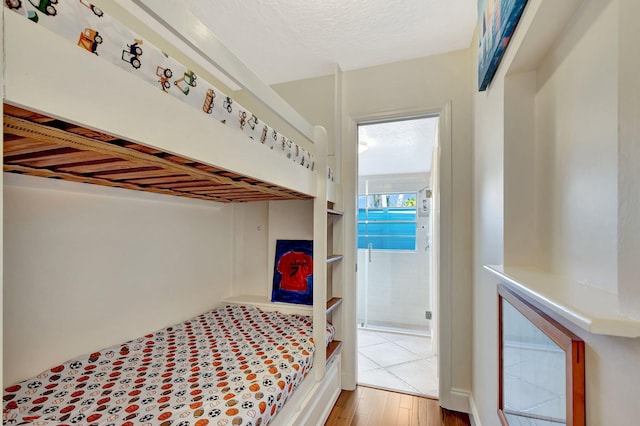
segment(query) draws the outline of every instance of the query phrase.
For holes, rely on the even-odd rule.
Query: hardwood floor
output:
[[[342,391],[327,421],[324,426],[457,426],[465,426],[470,425],[469,420],[466,414],[452,412],[447,410],[441,410],[437,400],[362,386],[358,386],[355,391]]]
[[[462,413],[448,410],[444,409],[440,409],[442,410],[443,426],[470,426],[470,422],[469,417],[466,413]]]

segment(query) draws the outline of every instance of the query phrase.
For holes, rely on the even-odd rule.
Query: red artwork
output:
[[[308,240],[277,240],[274,267],[272,302],[280,302],[313,305],[313,242]]]
[[[312,257],[302,252],[290,251],[281,257],[277,266],[277,270],[283,275],[280,284],[280,288],[284,290],[300,292],[304,292],[308,290],[307,277],[313,273],[312,262]]]

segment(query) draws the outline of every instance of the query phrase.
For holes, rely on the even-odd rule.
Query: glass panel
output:
[[[358,248],[368,249],[370,243],[373,250],[416,250],[416,230],[417,226],[416,193],[396,193],[394,194],[380,194],[358,195]]]
[[[363,209],[367,207],[366,202],[366,196],[364,195],[359,195],[358,198],[358,209]],[[360,218],[359,219],[360,221]]]
[[[366,215],[367,220],[372,221],[381,221],[385,219],[386,214],[386,210],[382,209],[369,209]]]
[[[541,426],[566,424],[566,363],[565,352],[516,309],[503,298],[502,308],[503,348],[503,411],[510,425],[530,425]]]

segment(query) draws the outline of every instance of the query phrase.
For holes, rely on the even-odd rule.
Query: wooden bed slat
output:
[[[184,182],[162,183],[158,183],[154,185],[161,188],[168,187],[188,192],[197,190],[205,188],[215,188],[223,185],[217,185],[205,180],[193,180]]]
[[[65,164],[56,166],[56,170],[72,173],[81,174],[88,174],[117,169],[118,170],[125,170],[128,168],[133,168],[139,166],[123,160],[110,157],[106,159],[82,162],[78,162],[70,164]]]
[[[116,145],[108,145],[82,136],[69,133],[61,130],[30,122],[15,117],[5,116],[4,123],[5,132],[21,135],[27,137],[37,137],[42,140],[82,150],[90,150],[118,157],[124,159],[143,162],[175,171],[182,171],[195,177],[205,177],[220,183],[233,183],[234,181],[229,178],[208,174],[194,168],[170,162],[146,153],[121,147]],[[290,199],[290,195],[278,190],[251,185],[243,182],[237,182],[238,187],[252,188],[259,192],[263,192],[276,196],[283,196]]]
[[[14,135],[10,135],[5,133],[4,137],[3,148],[5,158],[8,156],[18,155],[35,152],[50,150],[52,145],[43,142]]]
[[[217,173],[223,171],[220,169],[209,165],[203,164],[198,164],[194,166],[194,167],[200,170],[212,173]]]
[[[152,166],[148,167],[143,167],[126,170],[117,170],[94,173],[90,174],[94,177],[103,178],[107,178],[111,180],[131,180],[162,176],[166,176],[166,171],[162,169]]]
[[[165,153],[154,148],[123,140],[117,137],[4,104],[4,171],[109,186],[222,202],[243,202],[292,199],[308,199],[312,197],[283,188],[170,153]]]
[[[65,130],[70,132],[94,139],[106,142],[114,141],[119,139],[119,138],[96,131],[82,127],[78,126],[68,126]]]
[[[44,150],[40,150],[33,152],[25,152],[21,154],[13,155],[9,155],[4,157],[4,162],[9,163],[29,161],[45,160],[51,158],[59,157],[63,155],[81,152],[75,148],[65,147],[51,147],[50,145],[49,149]]]
[[[155,156],[158,154],[164,154],[163,151],[159,150],[155,148],[149,147],[143,145],[132,143],[127,142],[122,145],[123,148],[125,148],[148,154]]]
[[[164,175],[163,176],[140,179],[132,179],[128,181],[140,185],[149,185],[158,186],[164,184],[171,185],[171,188],[177,188],[176,184],[182,183],[186,182],[192,184],[195,178],[187,175],[170,176]]]
[[[226,202],[230,200],[220,198],[203,196],[187,193],[182,193],[166,189],[144,188],[131,184],[123,182],[115,182],[111,180],[87,177],[53,171],[46,169],[37,169],[21,166],[4,164],[4,172],[14,172],[36,176],[50,178],[59,178],[65,180],[82,183],[94,184],[104,186],[117,187],[134,190],[157,193],[161,194],[188,197],[211,201]]]
[[[215,191],[223,193],[256,193],[255,191],[251,191],[247,189],[242,189],[231,187],[228,185],[218,185],[209,183],[209,185],[205,187],[201,186],[195,187],[191,190],[196,191]],[[182,188],[185,190],[187,188]]]
[[[198,163],[191,159],[179,156],[172,154],[166,154],[162,157],[166,160],[181,164],[187,165],[191,165],[195,167],[199,164]],[[212,167],[210,168],[214,169],[216,168]],[[213,171],[216,171],[220,169],[217,169]]]
[[[10,158],[6,160],[7,163],[18,164],[30,167],[39,168],[45,168],[62,166],[98,160],[103,160],[107,157],[103,155],[84,151],[78,151],[74,152],[45,155],[47,156],[37,156],[33,159],[27,158],[20,161],[13,160]]]
[[[189,191],[189,193],[205,196],[225,198],[233,197],[234,200],[240,200],[245,201],[249,198],[262,199],[268,198],[268,196],[263,194],[247,193],[244,194],[240,193],[237,194],[221,193],[214,191]]]
[[[3,113],[6,114],[17,117],[24,118],[30,121],[40,123],[44,123],[54,121],[55,119],[50,117],[27,110],[7,104],[3,104]]]

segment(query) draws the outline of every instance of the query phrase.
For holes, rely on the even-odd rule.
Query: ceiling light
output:
[[[366,151],[368,150],[368,145],[366,141],[361,140],[361,141],[358,142],[358,153],[361,154]]]

